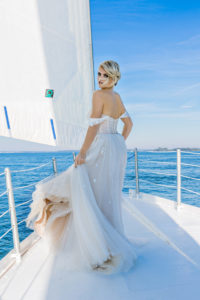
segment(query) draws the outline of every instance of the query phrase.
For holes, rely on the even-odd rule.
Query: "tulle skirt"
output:
[[[122,189],[125,171],[127,156],[127,151],[125,141],[122,135],[118,133],[112,134],[104,133],[106,134],[97,134],[90,147],[87,153],[85,163],[80,165],[75,168],[73,164],[63,172],[41,181],[37,184],[32,196],[33,200],[30,213],[26,220],[27,227],[36,231],[42,238],[51,253],[56,257],[60,267],[66,270],[82,270],[96,272],[102,272],[106,274],[129,271],[135,264],[137,260],[137,255],[134,246],[131,242],[125,235],[123,226],[121,205],[122,199]]]

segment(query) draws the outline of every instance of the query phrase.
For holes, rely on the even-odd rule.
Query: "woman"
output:
[[[118,63],[110,60],[100,64],[98,71],[98,82],[100,89],[95,91],[92,100],[92,111],[89,120],[89,127],[83,144],[73,164],[68,169],[49,180],[44,180],[37,184],[33,196],[33,201],[31,205],[31,211],[27,219],[27,226],[35,230],[47,243],[50,248],[50,253],[56,254],[62,267],[69,270],[79,270],[98,271],[108,274],[127,271],[136,264],[137,257],[133,244],[125,237],[121,212],[122,190],[127,157],[127,151],[125,142],[132,128],[133,124],[131,119],[123,104],[119,94],[113,91],[113,88],[121,77]],[[123,121],[124,125],[122,134],[117,132],[117,125],[119,118]]]

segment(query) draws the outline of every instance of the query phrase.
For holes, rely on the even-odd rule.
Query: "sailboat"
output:
[[[0,29],[4,42],[1,46],[1,82],[5,83],[1,86],[0,117],[1,122],[0,135],[11,138],[25,140],[71,150],[80,149],[87,127],[87,119],[91,106],[92,94],[94,90],[94,73],[89,0],[31,1],[5,1],[0,2],[1,25]],[[136,181],[136,190],[129,189],[129,195],[124,194],[123,203],[123,219],[127,236],[138,246],[139,260],[133,271],[118,275],[87,274],[79,272],[72,272],[65,278],[54,272],[54,262],[50,265],[45,265],[47,254],[46,250],[40,237],[34,232],[21,242],[17,241],[16,215],[13,215],[12,223],[14,243],[15,247],[0,261],[0,300],[20,299],[37,300],[43,299],[52,300],[74,299],[145,300],[151,299],[156,300],[199,299],[200,295],[199,287],[200,273],[200,208],[179,202],[181,189],[180,174],[180,152],[177,150],[177,202],[164,198],[140,192],[136,150],[135,155]],[[15,203],[10,188],[8,187],[12,208]]]

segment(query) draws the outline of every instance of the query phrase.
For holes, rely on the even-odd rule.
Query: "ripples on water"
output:
[[[141,192],[153,194],[176,201],[176,186],[177,182],[176,173],[176,152],[154,152],[138,151],[139,183],[139,187]],[[73,156],[71,151],[66,152],[26,153],[0,153],[0,173],[4,172],[4,167],[9,167],[11,171],[32,168],[51,161],[52,157],[56,157],[58,172],[60,173],[69,167],[73,162]],[[48,176],[53,175],[52,163],[40,169],[27,172],[12,173],[12,178],[13,188],[15,188],[37,182]],[[188,163],[199,166],[198,167],[182,165],[181,170],[182,175],[199,179],[200,177],[200,155],[181,152],[181,159],[182,163]],[[123,192],[128,194],[128,188],[135,189],[135,172],[134,153],[128,150],[127,164]],[[25,189],[14,190],[14,196],[16,205],[31,199],[32,192],[34,191],[34,185]],[[12,241],[12,230],[0,241],[0,259],[13,248]],[[182,202],[200,207],[200,196],[189,192],[182,189]],[[200,181],[182,177],[182,186],[193,191],[200,193]],[[26,218],[30,210],[29,207],[30,203],[16,208],[17,217],[18,223]],[[10,219],[9,212],[0,219],[0,235],[10,228]],[[24,240],[32,231],[25,226],[25,222],[22,222],[19,227],[19,231],[20,241]],[[7,195],[0,197],[0,216],[8,207]],[[0,195],[6,188],[5,177],[0,175]],[[169,185],[175,187],[166,187],[155,185],[158,184]],[[168,176],[156,173],[172,174]]]

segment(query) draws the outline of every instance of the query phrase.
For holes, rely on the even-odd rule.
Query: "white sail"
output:
[[[1,0],[0,5],[0,33],[1,37],[0,58],[0,82],[1,86],[0,105],[0,136],[8,137],[50,145],[63,146],[67,149],[78,149],[82,143],[87,127],[87,119],[91,106],[92,93],[94,89],[94,81],[89,0],[48,0],[38,1],[34,0],[28,1]],[[53,97],[45,97],[46,89],[53,90]]]

